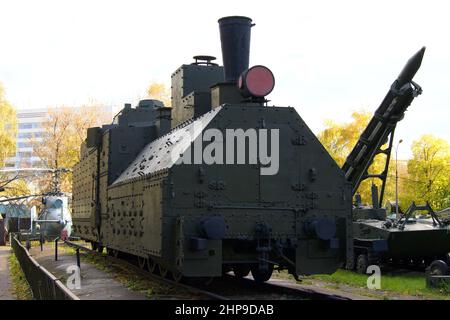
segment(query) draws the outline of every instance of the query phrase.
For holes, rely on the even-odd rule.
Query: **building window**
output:
[[[39,123],[20,123],[19,125],[19,129],[34,129],[41,128],[41,124]]]
[[[43,134],[42,132],[38,132],[32,133],[29,132],[25,133],[19,133],[17,137],[20,139],[24,139],[29,138],[27,139],[36,138],[40,138],[44,135]]]
[[[32,156],[32,152],[18,152],[18,156],[22,158],[30,158]]]
[[[19,113],[17,114],[17,118],[36,118],[43,117],[47,114],[44,112],[36,112],[32,113]]]
[[[45,167],[44,163],[42,161],[38,160],[37,161],[33,161],[32,164],[33,167]]]
[[[32,146],[32,144],[31,143],[23,142],[18,142],[17,145],[18,148],[31,148]]]

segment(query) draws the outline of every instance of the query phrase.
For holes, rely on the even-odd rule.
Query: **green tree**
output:
[[[9,157],[14,155],[16,149],[16,145],[17,123],[16,112],[12,105],[6,100],[5,96],[5,92],[0,82],[0,167],[4,167],[5,163],[5,160]]]
[[[405,188],[404,203],[409,205],[413,201],[419,204],[428,201],[435,210],[440,210],[450,205],[450,144],[445,140],[429,134],[421,136],[418,140],[414,141],[411,148],[413,156],[408,162],[408,175]]]
[[[362,110],[360,111],[352,112],[352,121],[345,123],[338,123],[330,119],[325,120],[325,129],[318,134],[318,138],[339,166],[342,167],[347,157],[350,153],[358,140],[361,134],[366,127],[372,116],[370,112]],[[376,184],[380,191],[381,181],[378,179],[367,179],[360,184],[358,191],[361,195],[362,199],[364,203],[371,203],[371,187],[372,183]],[[384,154],[379,154],[374,159],[373,163],[368,170],[369,173],[379,173],[383,171],[385,163],[386,157]],[[385,193],[385,201],[392,193],[394,181],[388,178]],[[393,167],[389,166],[389,171],[391,171]]]

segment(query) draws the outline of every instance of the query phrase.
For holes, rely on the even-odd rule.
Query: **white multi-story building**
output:
[[[10,158],[6,161],[5,166],[7,168],[24,168],[41,167],[41,160],[34,154],[32,145],[30,140],[33,138],[34,140],[38,141],[42,139],[43,131],[42,124],[46,119],[47,113],[47,109],[26,109],[17,111],[17,127],[18,127],[16,143],[16,152],[15,157]]]

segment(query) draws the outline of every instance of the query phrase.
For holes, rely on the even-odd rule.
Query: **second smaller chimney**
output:
[[[157,110],[157,114],[155,123],[157,130],[157,137],[160,137],[168,133],[171,129],[171,114],[172,108],[168,107],[159,107]]]

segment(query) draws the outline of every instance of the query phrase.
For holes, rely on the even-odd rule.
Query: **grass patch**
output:
[[[400,275],[382,274],[381,279],[381,290],[404,295],[408,295],[426,298],[441,299],[450,299],[450,292],[448,286],[440,288],[427,288],[426,286],[425,275],[413,274],[404,274]],[[311,279],[316,279],[337,284],[343,284],[368,290],[367,287],[367,280],[369,275],[360,274],[347,270],[340,270],[331,275],[318,275],[310,276]]]
[[[23,272],[17,259],[13,252],[8,258],[10,275],[11,275],[12,285],[12,292],[16,299],[21,300],[32,300],[33,298],[31,290]]]

